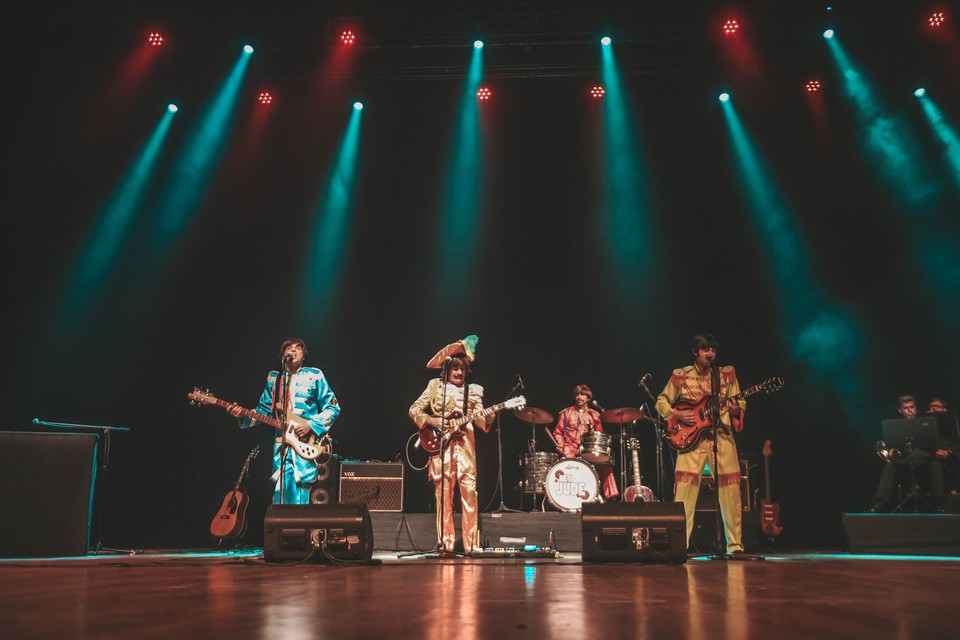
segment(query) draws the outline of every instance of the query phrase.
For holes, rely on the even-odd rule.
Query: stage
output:
[[[960,587],[960,564],[956,558],[868,556],[818,553],[767,555],[765,561],[690,560],[680,565],[582,563],[579,553],[565,552],[552,559],[442,559],[377,552],[378,566],[345,566],[263,563],[259,548],[225,553],[194,551],[141,551],[64,559],[0,561],[0,609],[5,637],[146,638],[193,637],[373,638],[378,637],[479,638],[491,637],[570,638],[850,638],[887,637],[935,639],[955,637],[959,615],[945,602]]]

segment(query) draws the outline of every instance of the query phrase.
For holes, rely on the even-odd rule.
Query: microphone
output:
[[[652,398],[654,394],[652,394],[647,386],[647,382],[649,382],[652,377],[650,373],[645,373],[642,377],[639,383],[638,382],[638,387],[642,389],[646,394]]]
[[[590,403],[593,407],[602,412],[606,411],[605,410],[596,400],[592,400]]]
[[[294,357],[292,353],[287,353],[289,354],[284,355],[283,360],[284,362],[288,362],[292,361]]]
[[[525,387],[522,379],[520,375],[521,374],[515,374],[516,380],[517,385],[520,390],[525,390]]]

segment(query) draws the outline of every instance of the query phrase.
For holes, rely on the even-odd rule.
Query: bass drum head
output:
[[[600,485],[597,473],[592,465],[580,459],[566,459],[558,462],[548,470],[546,481],[546,492],[547,498],[552,505],[559,510],[567,512],[580,512],[583,502],[593,502],[599,499],[599,489]]]

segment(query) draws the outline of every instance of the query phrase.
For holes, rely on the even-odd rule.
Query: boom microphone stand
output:
[[[513,509],[506,507],[503,497],[503,491],[504,487],[503,478],[501,427],[500,413],[498,411],[496,420],[496,424],[498,451],[498,485],[500,498],[498,507],[491,512],[493,513],[516,512],[522,512],[519,510]],[[504,401],[509,400],[512,395],[518,390],[524,388],[521,378],[517,375],[514,382],[504,398]],[[534,458],[534,464],[536,463]]]

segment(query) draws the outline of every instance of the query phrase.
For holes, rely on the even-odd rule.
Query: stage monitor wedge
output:
[[[368,508],[363,504],[335,504],[327,505],[308,504],[304,505],[272,505],[268,508],[264,522],[264,558],[265,562],[300,561],[323,563],[337,561],[354,561],[367,562],[371,560],[374,546],[372,526]]]
[[[590,562],[685,563],[687,557],[684,507],[682,503],[671,502],[635,503],[584,503],[581,514],[583,561]]]

